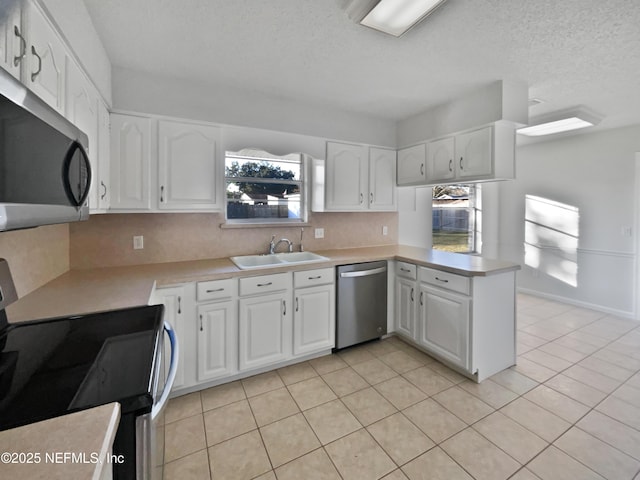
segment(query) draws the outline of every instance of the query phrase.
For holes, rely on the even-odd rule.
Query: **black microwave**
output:
[[[91,167],[86,152],[88,145],[87,136],[61,115],[49,106],[4,70],[0,67],[0,231],[28,228],[43,225],[85,220],[89,217],[88,195],[91,182]]]

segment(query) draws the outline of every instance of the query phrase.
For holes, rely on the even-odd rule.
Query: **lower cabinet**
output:
[[[286,291],[277,293],[264,295],[248,298],[241,298],[239,304],[239,370],[241,371],[259,367],[286,360],[290,356],[291,322],[291,315],[289,298],[290,294]]]
[[[333,283],[329,285],[295,289],[295,306],[293,328],[293,355],[301,355],[331,348],[335,345],[335,290]]]
[[[469,339],[471,298],[455,293],[449,292],[421,284],[420,289],[420,312],[419,321],[420,325],[418,343],[424,346],[450,362],[464,369],[469,369]]]
[[[197,382],[203,382],[231,375],[237,371],[238,348],[237,309],[237,300],[230,300],[216,303],[199,305],[197,311],[198,315],[197,322]]]
[[[416,285],[415,280],[410,280],[403,278],[397,278],[396,283],[395,294],[396,320],[397,318],[396,330],[400,333],[410,338],[415,340],[417,334],[416,330],[415,307]]]

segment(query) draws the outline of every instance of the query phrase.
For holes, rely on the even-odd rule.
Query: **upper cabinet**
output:
[[[218,197],[220,191],[216,160],[220,141],[220,129],[211,126],[160,120],[158,129],[159,155],[159,168],[158,172],[159,182],[159,209],[219,209],[221,201]]]
[[[363,145],[327,142],[326,164],[324,171],[324,178],[314,179],[314,188],[322,188],[324,184],[325,201],[323,205],[314,205],[314,209],[330,211],[385,211],[396,210],[396,188],[395,184],[396,156],[395,150],[367,146]]]
[[[505,121],[498,121],[488,126],[463,132],[429,142],[422,144],[399,150],[398,155],[398,185],[431,185],[453,183],[463,183],[514,178],[515,144],[515,124]]]
[[[426,149],[425,144],[420,144],[414,146],[398,150],[397,173],[397,184],[401,186],[408,185],[415,185],[424,184],[425,180]]]
[[[65,74],[67,51],[65,45],[49,20],[38,6],[33,2],[25,2],[25,8],[23,16],[26,24],[26,54],[22,68],[22,82],[43,100],[60,113],[64,113]]]
[[[151,149],[151,119],[139,116],[111,114],[111,209],[149,210],[151,208],[150,199]]]
[[[124,211],[195,211],[222,211],[223,200],[220,169],[222,165],[220,151],[220,129],[214,126],[161,119],[151,117],[113,113],[111,117],[111,191],[110,209]]]

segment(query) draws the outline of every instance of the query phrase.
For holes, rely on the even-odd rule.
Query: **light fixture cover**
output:
[[[388,34],[399,37],[420,21],[431,13],[447,0],[379,0],[375,6],[364,17],[360,22],[361,24]]]
[[[590,111],[583,107],[577,107],[571,109],[565,110],[534,118],[530,121],[528,126],[518,129],[516,133],[528,136],[542,136],[575,130],[596,125],[601,121],[602,117]]]

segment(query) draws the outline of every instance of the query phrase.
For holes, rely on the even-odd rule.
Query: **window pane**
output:
[[[474,185],[439,185],[433,187],[432,224],[433,248],[448,251],[460,253],[475,253],[475,227],[476,219],[475,196],[476,190]]]

